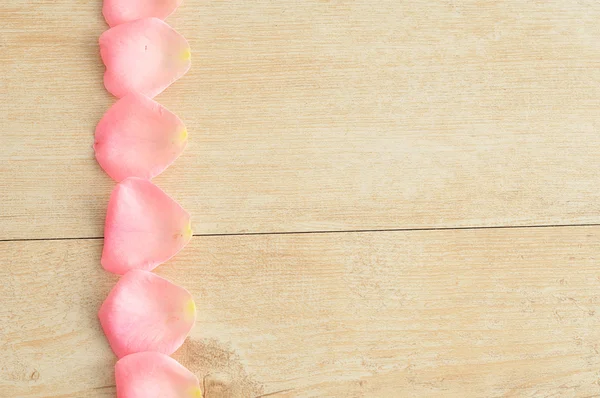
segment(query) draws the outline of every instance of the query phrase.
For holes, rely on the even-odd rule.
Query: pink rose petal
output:
[[[183,208],[163,191],[149,181],[132,177],[124,180],[115,187],[109,200],[104,231],[104,246],[101,260],[101,264],[107,271],[119,274],[123,274],[132,269],[152,270],[160,264],[168,260],[182,249],[191,239],[192,232],[190,222],[190,216]]]
[[[163,354],[152,352],[143,352],[125,356],[115,364],[115,374],[117,394],[117,398],[201,398],[202,395],[197,377],[175,360]]]
[[[124,23],[129,22],[148,17],[155,17],[163,20],[176,10],[179,5],[181,4],[182,0],[104,0],[102,11],[107,23],[112,27]]]
[[[112,27],[101,35],[99,40],[101,56],[106,68],[104,76],[104,82],[106,89],[114,95],[120,98],[132,92],[137,92],[152,98],[161,92],[186,73],[191,65],[191,52],[187,40],[159,18],[145,18]]]
[[[181,154],[187,143],[187,131],[182,121],[174,114],[153,100],[139,94],[129,94],[118,101],[109,109],[98,124],[96,129],[94,146],[97,160],[104,170],[116,181],[120,181],[128,177],[138,177],[146,179],[150,179],[161,173]]]
[[[120,358],[130,354],[146,351],[158,352],[169,355],[176,351],[182,344],[195,323],[196,310],[192,296],[188,291],[150,272],[138,270],[132,270],[123,276],[114,287],[102,305],[98,314],[102,327],[115,354]]]

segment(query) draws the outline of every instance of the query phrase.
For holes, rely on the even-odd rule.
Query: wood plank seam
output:
[[[286,235],[315,234],[361,233],[388,232],[450,231],[481,230],[510,229],[549,228],[588,227],[599,227],[600,223],[584,223],[580,224],[560,224],[550,225],[550,224],[514,226],[509,225],[501,226],[482,226],[460,227],[442,227],[420,228],[405,228],[383,229],[336,230],[331,230],[295,231],[273,232],[228,233],[218,234],[193,234],[192,237],[217,237],[240,236]],[[0,239],[0,242],[24,242],[47,241],[90,240],[99,240],[104,239],[104,236],[96,236],[92,237],[67,237],[45,238],[28,238]]]

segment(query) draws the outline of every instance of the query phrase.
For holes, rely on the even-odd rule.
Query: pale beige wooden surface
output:
[[[196,234],[591,224],[600,224],[600,2],[584,0],[439,0],[429,1],[305,0],[209,1],[188,0],[168,21],[190,40],[194,61],[190,73],[157,98],[187,122],[191,138],[184,156],[155,181],[193,214]],[[190,339],[175,356],[202,379],[207,397],[285,397],[600,397],[600,273],[600,227],[573,227],[195,237],[183,252],[156,272],[191,290],[199,303],[197,324]],[[0,238],[0,289],[0,397],[114,397],[113,358],[94,315],[116,278],[100,268],[101,239],[60,239],[101,237],[107,198],[114,183],[97,167],[91,147],[95,124],[114,100],[103,90],[97,38],[106,27],[100,15],[101,0],[8,0],[0,2]]]
[[[600,395],[600,275],[598,269],[600,250],[600,227],[483,230],[271,235],[262,236],[196,237],[175,260],[158,268],[157,273],[191,290],[198,304],[198,320],[189,340],[174,356],[199,376],[208,390],[205,397],[255,397],[280,391],[272,397],[583,397]],[[98,267],[101,240],[0,242],[0,302],[0,319],[5,320],[0,337],[0,397],[114,397],[112,366],[115,360],[99,328],[96,311],[116,279]]]
[[[600,223],[600,23],[600,2],[593,0],[464,0],[378,0],[289,0],[221,1],[187,0],[168,21],[190,40],[194,61],[190,73],[157,98],[187,122],[191,139],[184,156],[156,182],[193,213],[196,233],[218,233]],[[101,0],[8,0],[0,2],[0,218],[0,239],[101,236],[106,201],[113,184],[95,164],[92,148],[94,126],[113,100],[103,89],[97,38],[106,27],[100,14]]]

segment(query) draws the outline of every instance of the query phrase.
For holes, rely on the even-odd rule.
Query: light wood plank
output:
[[[412,396],[477,397],[580,397],[600,394],[600,278],[597,267],[600,254],[600,227],[491,230],[281,235],[195,238],[174,261],[157,269],[158,273],[191,290],[198,302],[198,322],[190,338],[174,356],[202,378],[209,397],[253,397],[278,391],[275,397],[388,397]],[[0,321],[0,396],[37,397],[104,397],[114,393],[112,370],[114,360],[96,321],[96,310],[116,279],[100,269],[101,240],[75,240],[52,242],[0,242]]]
[[[189,74],[158,98],[187,122],[192,139],[183,157],[156,182],[192,212],[197,233],[215,233],[588,223],[600,223],[600,128],[600,2],[583,0],[525,1],[521,0],[435,1],[295,1],[265,0],[246,2],[189,0],[168,20],[189,39],[193,49],[193,66]],[[96,165],[91,148],[95,124],[113,100],[102,88],[102,66],[98,56],[97,37],[105,28],[100,12],[101,1],[45,0],[14,0],[0,2],[0,145],[0,238],[82,237],[101,236],[106,203],[112,183]]]

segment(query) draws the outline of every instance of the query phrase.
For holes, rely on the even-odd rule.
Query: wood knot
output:
[[[174,358],[194,373],[204,382],[204,398],[223,398],[256,397],[263,393],[262,385],[251,378],[247,373],[242,361],[235,351],[229,346],[213,339],[195,340],[188,338],[181,348],[175,353]]]
[[[224,397],[230,396],[231,388],[233,383],[233,379],[231,375],[227,373],[221,372],[216,372],[205,375],[203,383],[205,392],[204,396],[209,398]]]

